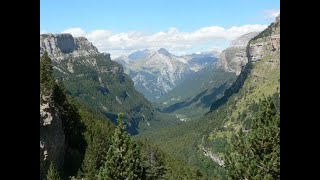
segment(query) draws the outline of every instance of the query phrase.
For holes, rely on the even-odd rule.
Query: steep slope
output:
[[[194,73],[200,70],[206,66],[206,65],[210,64],[216,60],[214,52],[203,54],[195,54],[184,56],[176,56],[172,54],[163,48],[158,49],[160,50],[154,51],[146,50],[133,53],[128,56],[122,56],[113,60],[120,63],[127,69],[125,71],[133,80],[136,88],[146,96],[150,101],[155,101],[162,96],[166,94],[181,83],[185,78]]]
[[[68,34],[42,34],[40,37],[40,55],[42,55],[44,51],[47,51],[51,59],[52,58],[55,71],[54,72],[56,78],[63,81],[69,94],[81,100],[89,106],[94,108],[100,111],[110,119],[115,121],[117,113],[121,112],[125,113],[127,123],[129,132],[133,134],[137,134],[141,123],[148,124],[154,117],[154,111],[149,101],[145,99],[143,95],[136,91],[133,83],[129,76],[125,74],[121,65],[111,60],[109,54],[102,54],[89,42],[84,38],[75,38]]]
[[[221,125],[214,128],[207,129],[207,133],[203,133],[202,145],[206,150],[219,155],[223,160],[226,150],[220,149],[219,151],[217,148],[223,141],[227,147],[232,134],[242,128],[246,131],[250,130],[252,118],[257,111],[259,100],[265,96],[272,96],[278,110],[280,110],[280,14],[274,23],[273,23],[265,30],[253,38],[248,42],[247,49],[248,64],[243,68],[241,73],[233,85],[224,93],[224,97],[220,98],[226,103],[213,103],[211,109],[211,113],[207,114],[207,117],[213,120],[216,120],[215,115],[221,111],[226,111],[226,115],[221,122]]]
[[[213,64],[212,64],[200,70],[196,73],[187,77],[183,82],[167,94],[162,97],[154,103],[159,110],[164,113],[168,113],[176,115],[178,119],[186,121],[198,118],[202,116],[210,110],[211,104],[222,96],[224,91],[233,83],[236,77],[234,73],[225,71],[224,69],[218,68]]]
[[[57,111],[53,106],[53,103],[48,102],[45,96],[43,96],[44,101],[40,103],[40,180],[44,177],[47,172],[49,165],[51,161],[55,162],[57,167],[62,167],[64,162],[65,148],[65,134],[63,130],[62,121],[60,115]]]
[[[197,166],[212,179],[227,179],[227,173],[224,167],[224,155],[229,149],[229,144],[231,136],[242,127],[246,131],[250,130],[250,123],[253,115],[257,112],[258,102],[261,97],[271,95],[279,111],[280,108],[280,15],[269,27],[254,38],[249,41],[246,49],[247,53],[248,63],[245,65],[237,79],[218,101],[221,103],[212,103],[211,111],[201,118],[197,120],[188,122],[182,125],[165,128],[155,132],[148,132],[141,137],[148,138],[158,144],[164,151],[172,154],[190,164]]]
[[[40,59],[40,179],[44,179],[47,173],[49,165],[52,163],[63,176],[76,171],[80,166],[84,153],[85,141],[82,134],[84,129],[78,114],[77,109],[67,98],[61,85],[55,82],[53,74],[53,70],[50,58],[46,52]]]

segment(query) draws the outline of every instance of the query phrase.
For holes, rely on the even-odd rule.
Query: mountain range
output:
[[[169,92],[176,87],[186,78],[190,75],[195,73],[202,69],[208,65],[214,63],[217,59],[216,57],[218,53],[214,51],[200,54],[194,54],[181,56],[177,56],[169,52],[165,48],[160,48],[159,50],[153,51],[147,49],[140,51],[135,52],[127,56],[123,56],[113,59],[114,61],[118,62],[123,65],[127,74],[131,77],[134,82],[136,89],[145,95],[145,97],[151,101],[155,101],[161,97]]]
[[[178,56],[174,55],[163,48],[156,51],[152,51],[147,49],[135,52],[127,56],[123,56],[113,60],[120,63],[126,68],[125,72],[133,79],[136,89],[145,95],[155,106],[160,112],[173,114],[179,120],[184,121],[200,117],[211,109],[210,107],[213,102],[223,95],[223,93],[233,82],[240,73],[241,69],[248,61],[246,54],[246,45],[250,39],[260,32],[251,32],[241,36],[231,42],[231,46],[221,52],[215,51],[198,53],[194,53],[189,55]]]

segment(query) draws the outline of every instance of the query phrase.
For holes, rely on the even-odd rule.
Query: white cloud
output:
[[[72,28],[68,29],[62,32],[63,33],[69,33],[76,37],[85,36],[86,34],[86,32],[80,28]]]
[[[40,28],[40,34],[45,34],[49,32],[45,30],[41,30]]]
[[[268,9],[270,10],[265,10],[264,12],[265,16],[263,17],[268,18],[274,20],[280,13],[280,9]]]
[[[176,28],[173,27],[164,32],[158,32],[149,34],[135,31],[115,33],[109,30],[95,30],[90,32],[86,32],[80,28],[73,28],[63,31],[63,33],[69,33],[76,37],[80,36],[84,36],[98,48],[100,52],[106,52],[111,53],[112,58],[131,53],[138,50],[147,48],[150,49],[157,49],[162,47],[179,54],[185,54],[182,52],[188,52],[199,49],[200,46],[205,47],[215,47],[219,49],[227,48],[221,45],[226,44],[238,37],[244,34],[255,31],[261,31],[267,27],[267,25],[253,25],[235,26],[227,29],[222,27],[216,26],[204,27],[192,32],[181,32]],[[212,48],[207,49],[211,50]]]

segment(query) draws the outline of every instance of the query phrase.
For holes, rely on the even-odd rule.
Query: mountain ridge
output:
[[[115,123],[118,112],[123,112],[125,115],[128,131],[133,134],[139,133],[139,127],[144,124],[147,126],[154,117],[154,110],[150,102],[140,93],[135,90],[132,80],[125,74],[122,65],[110,60],[110,54],[106,53],[99,53],[97,49],[85,38],[73,38],[73,36],[69,34],[59,34],[55,35],[51,34],[42,34],[40,37],[40,57],[44,51],[47,51],[50,58],[52,58],[55,78],[63,82],[69,94],[101,112],[107,117]]]

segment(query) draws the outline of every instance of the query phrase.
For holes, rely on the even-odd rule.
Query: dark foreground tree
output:
[[[228,154],[226,160],[226,166],[228,170],[230,178],[235,179],[280,179],[280,114],[277,113],[276,109],[271,97],[267,97],[269,98],[264,99],[260,104],[259,112],[253,120],[251,129],[248,133],[244,133],[241,129],[237,135],[232,138],[231,143],[232,144],[231,153]]]
[[[61,180],[61,179],[57,170],[53,162],[50,163],[50,164],[46,178],[46,180]]]
[[[118,124],[115,130],[111,143],[111,145],[108,151],[104,165],[100,169],[98,176],[98,180],[125,180],[123,179],[130,180],[136,180],[141,179],[142,175],[142,169],[140,163],[140,153],[139,148],[136,143],[132,141],[128,135],[125,130],[125,126],[123,122],[123,115],[120,113],[118,116]]]

